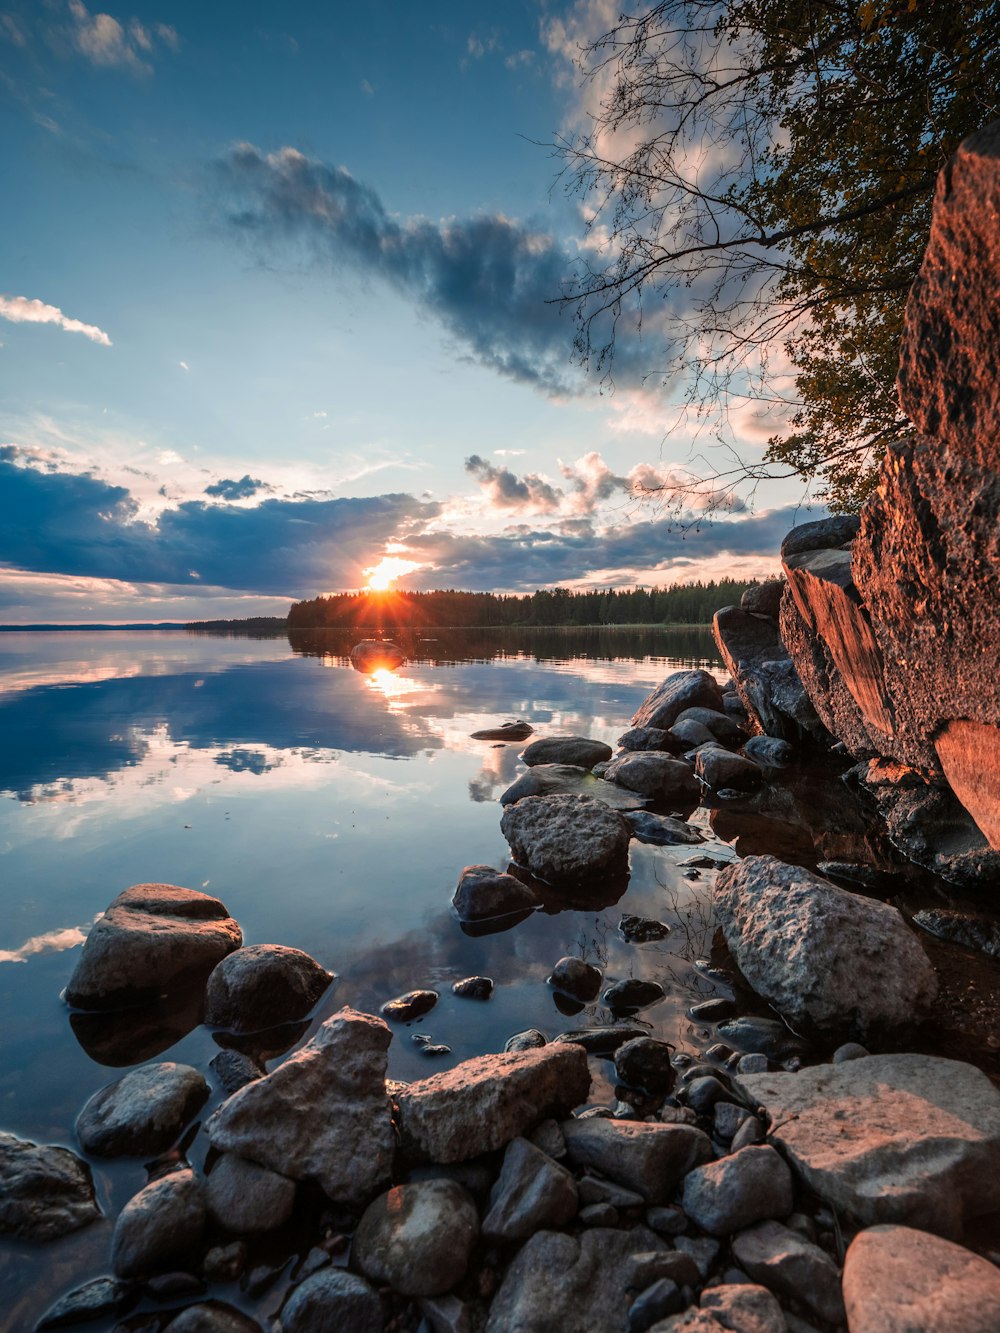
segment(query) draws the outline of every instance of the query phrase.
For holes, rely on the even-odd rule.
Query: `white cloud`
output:
[[[68,8],[73,22],[70,31],[70,38],[77,51],[98,67],[130,69],[135,74],[152,75],[153,67],[143,56],[152,55],[157,41],[175,53],[179,50],[180,38],[172,26],[159,23],[150,28],[134,17],[125,24],[107,13],[91,14],[81,0],[69,0]]]
[[[191,369],[190,368],[187,362],[181,359],[178,364],[180,368],[187,372]]]
[[[58,307],[46,304],[37,299],[0,295],[0,316],[14,323],[30,323],[53,324],[68,332],[81,333],[91,340],[105,346],[112,346],[110,336],[98,327],[66,316]]]
[[[363,93],[369,96],[373,96],[375,93],[375,89],[371,83],[367,79],[363,79],[360,86]]]

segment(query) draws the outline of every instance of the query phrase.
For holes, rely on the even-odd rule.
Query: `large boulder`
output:
[[[628,1333],[628,1309],[635,1295],[630,1260],[632,1254],[665,1250],[665,1243],[644,1227],[626,1231],[594,1227],[577,1237],[551,1231],[539,1231],[527,1241],[507,1270],[490,1309],[485,1333],[581,1333]]]
[[[624,868],[631,831],[621,815],[599,802],[583,796],[527,797],[507,808],[501,818],[501,828],[510,845],[515,859],[539,879],[556,884],[586,882]]]
[[[666,1202],[685,1175],[694,1168],[711,1159],[712,1149],[708,1136],[693,1126],[622,1121],[594,1117],[566,1121],[562,1127],[570,1162],[576,1166],[593,1168],[617,1183],[640,1194],[651,1204]]]
[[[703,707],[724,712],[721,688],[713,676],[704,669],[678,671],[666,678],[643,703],[632,717],[631,722],[632,727],[646,727],[668,730],[684,710],[694,707]]]
[[[306,1017],[334,979],[332,973],[328,972],[308,954],[300,950],[272,944],[249,945],[226,957],[215,967],[207,983],[205,1021],[208,1025],[245,1033],[256,1031]]]
[[[882,1225],[859,1232],[847,1250],[843,1276],[843,1293],[850,1333],[911,1333],[915,1330],[931,1330],[935,1333],[995,1333],[1000,1309],[1000,1269],[986,1259],[950,1241],[908,1227]]]
[[[543,737],[530,743],[521,753],[521,759],[530,766],[542,764],[562,764],[578,766],[588,770],[593,768],[595,764],[609,760],[613,752],[608,744],[585,737],[568,735]]]
[[[315,1180],[333,1201],[348,1204],[365,1203],[390,1175],[394,1143],[385,1079],[390,1030],[383,1020],[345,1007],[321,1025],[314,1037],[267,1076],[246,1085],[226,1101],[209,1119],[204,1127],[213,1147],[238,1154],[293,1180]]]
[[[93,1010],[122,1008],[150,1001],[189,976],[208,975],[221,959],[241,945],[242,932],[221,901],[204,893],[170,885],[148,883],[133,886],[119,895],[91,929],[64,995],[68,1004],[77,1008]]]
[[[773,622],[735,607],[728,607],[717,612],[713,621],[713,632],[721,654],[735,682],[740,699],[756,731],[793,742],[824,735],[824,730],[796,672],[790,656]]]
[[[0,1131],[0,1234],[27,1241],[50,1241],[80,1229],[100,1217],[89,1166],[69,1150],[58,1146],[39,1145]]]
[[[101,1157],[132,1156],[155,1156],[171,1146],[189,1120],[209,1097],[208,1085],[198,1071],[187,1065],[165,1062],[141,1067],[97,1092],[87,1101],[77,1120],[76,1129],[82,1148],[91,1155]]]
[[[679,759],[653,751],[627,752],[608,765],[605,774],[608,781],[664,803],[692,806],[699,801],[700,790],[690,765]]]
[[[937,994],[936,974],[917,937],[892,905],[848,892],[816,874],[769,856],[750,856],[724,869],[715,883],[715,911],[729,950],[749,984],[787,1019],[833,1033],[853,1032],[858,1035],[910,1025],[919,1018]]]
[[[566,1114],[586,1099],[590,1088],[590,1077],[585,1050],[575,1044],[554,1044],[537,1049],[480,1056],[461,1063],[453,1069],[407,1085],[397,1093],[398,1123],[405,1147],[440,1164],[462,1161],[505,1147],[512,1139],[528,1133],[544,1119]]]
[[[983,1073],[968,1064],[926,1055],[875,1055],[801,1070],[738,1076],[742,1091],[771,1118],[770,1139],[781,1149],[805,1185],[852,1220],[862,1224],[901,1223],[948,1236],[961,1236],[966,1219],[1000,1209],[1000,1093]]]
[[[434,1179],[401,1184],[375,1199],[363,1214],[352,1243],[352,1262],[372,1281],[387,1285],[406,1296],[437,1296],[450,1290],[463,1278],[479,1235],[479,1219],[473,1199],[461,1185],[450,1179]]]

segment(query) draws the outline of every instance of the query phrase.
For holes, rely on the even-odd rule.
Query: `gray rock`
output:
[[[688,1286],[693,1288],[700,1284],[701,1276],[698,1268],[691,1256],[676,1250],[667,1249],[633,1253],[629,1258],[630,1284],[634,1291],[643,1291],[654,1282],[664,1278],[674,1281],[679,1287]]]
[[[553,968],[548,980],[548,984],[576,1000],[586,1003],[596,998],[603,979],[600,969],[578,958],[566,956],[560,959]]]
[[[833,1052],[832,1063],[839,1064],[843,1062],[868,1056],[870,1052],[863,1046],[855,1042],[849,1042],[841,1045]],[[763,1072],[755,1070],[740,1070],[740,1072]]]
[[[681,748],[673,741],[668,730],[650,727],[632,727],[617,739],[619,749],[627,751],[665,751],[678,754]]]
[[[741,701],[756,729],[766,734],[794,742],[810,736],[821,736],[825,733],[775,625],[770,621],[730,606],[719,611],[714,618],[713,631],[722,656],[733,675]]]
[[[500,1174],[490,1194],[490,1205],[482,1224],[483,1235],[489,1240],[504,1241],[522,1240],[542,1229],[565,1225],[576,1215],[578,1204],[577,1184],[572,1175],[523,1138],[514,1138],[506,1149]]]
[[[772,1137],[808,1187],[846,1216],[866,1225],[893,1221],[948,1235],[960,1235],[966,1218],[1000,1209],[1000,1093],[985,1075],[968,1064],[925,1055],[905,1054],[874,1056],[787,1073],[740,1076],[738,1081],[745,1094],[769,1113]]]
[[[471,1333],[472,1327],[471,1307],[454,1295],[418,1298],[417,1306],[428,1322],[433,1333]]]
[[[782,1309],[774,1295],[764,1286],[742,1283],[737,1285],[732,1284],[708,1288],[701,1295],[700,1302],[702,1309],[716,1317],[727,1329],[736,1330],[740,1333],[785,1333],[788,1326]]]
[[[166,1326],[170,1333],[261,1333],[261,1325],[244,1313],[224,1303],[212,1301],[189,1306],[179,1312]]]
[[[713,1154],[708,1136],[692,1126],[627,1122],[594,1118],[569,1120],[562,1125],[569,1161],[577,1166],[594,1168],[613,1181],[637,1192],[649,1203],[655,1204],[667,1201],[682,1178],[695,1166],[710,1159]]]
[[[913,917],[914,923],[934,936],[977,951],[1000,960],[1000,922],[984,914],[933,908],[916,912]]]
[[[541,1048],[547,1044],[546,1036],[537,1029],[530,1029],[514,1034],[505,1042],[504,1051],[508,1054]]]
[[[580,1225],[587,1227],[618,1227],[620,1220],[617,1208],[608,1202],[599,1202],[584,1206],[579,1211],[577,1220]]]
[[[627,1311],[632,1300],[628,1259],[637,1249],[650,1250],[663,1247],[663,1242],[642,1227],[628,1231],[600,1228],[588,1230],[577,1237],[543,1230],[529,1239],[508,1268],[490,1309],[485,1333],[566,1333],[627,1333]]]
[[[51,1241],[77,1230],[100,1217],[89,1166],[71,1151],[61,1147],[38,1145],[0,1131],[0,1234],[28,1241]]]
[[[625,1188],[605,1179],[591,1175],[583,1175],[577,1183],[578,1194],[581,1205],[591,1205],[597,1203],[606,1203],[618,1209],[641,1207],[644,1203],[643,1197],[636,1192]]]
[[[645,1037],[647,1033],[645,1028],[622,1023],[612,1026],[587,1028],[559,1033],[553,1040],[553,1044],[572,1044],[582,1046],[588,1054],[610,1056],[625,1043],[637,1037]]]
[[[538,878],[554,883],[572,883],[590,880],[624,868],[630,835],[629,827],[619,814],[600,803],[583,796],[552,796],[548,797],[528,797],[507,808],[501,818],[501,829],[510,844],[515,859]]]
[[[476,1057],[440,1074],[410,1084],[398,1095],[398,1119],[403,1140],[437,1163],[464,1161],[506,1146],[512,1140],[529,1132],[544,1119],[566,1114],[585,1100],[591,1084],[585,1051],[575,1045],[551,1044],[538,1049]]]
[[[619,1081],[628,1087],[641,1089],[652,1094],[670,1093],[676,1079],[676,1071],[672,1064],[672,1049],[669,1044],[650,1037],[643,1036],[629,1040],[621,1045],[614,1054],[615,1071]]]
[[[527,797],[556,796],[585,796],[615,810],[632,810],[642,808],[646,803],[645,799],[636,793],[626,791],[603,779],[606,764],[594,765],[601,769],[601,776],[578,766],[559,764],[540,764],[532,767],[518,778],[499,798],[500,805],[508,807]]]
[[[294,1181],[231,1153],[224,1153],[215,1164],[207,1180],[206,1193],[210,1214],[223,1228],[238,1234],[264,1232],[282,1226],[291,1215],[297,1188]]]
[[[526,722],[520,720],[505,723],[498,727],[480,730],[470,734],[471,739],[502,741],[522,741],[532,734],[534,729]]]
[[[207,983],[205,1021],[207,1025],[244,1033],[260,1030],[307,1017],[335,977],[304,951],[272,944],[247,945],[225,958],[215,967]]]
[[[721,1101],[716,1103],[713,1109],[713,1134],[718,1141],[726,1144],[731,1143],[744,1122],[751,1116],[751,1112],[746,1108],[727,1101]]]
[[[934,971],[918,940],[895,908],[885,903],[853,894],[810,872],[767,856],[750,856],[720,874],[715,887],[716,915],[734,959],[751,986],[792,1022],[808,1022],[825,1031],[855,1031],[860,1034],[913,1023],[932,1001],[938,988]]]
[[[566,1147],[565,1140],[558,1122],[552,1118],[542,1122],[529,1136],[530,1142],[549,1157],[555,1160],[562,1160],[566,1154]]]
[[[676,1238],[674,1243],[677,1250],[691,1257],[696,1264],[703,1281],[707,1280],[716,1264],[720,1250],[720,1246],[718,1242],[707,1237],[694,1238],[681,1235]]]
[[[227,1282],[237,1280],[245,1270],[247,1261],[247,1245],[242,1241],[234,1241],[228,1244],[212,1246],[205,1254],[202,1265],[202,1271],[207,1280]]]
[[[775,578],[761,583],[753,584],[743,592],[740,603],[741,609],[752,614],[766,616],[776,621],[780,611],[782,597],[786,584],[784,578]]]
[[[745,1052],[763,1055],[778,1062],[794,1055],[801,1055],[805,1049],[805,1044],[781,1020],[764,1018],[754,1015],[746,1015],[720,1023],[716,1034],[729,1045]]]
[[[711,1235],[724,1236],[761,1219],[787,1216],[794,1208],[794,1191],[791,1171],[779,1153],[769,1145],[747,1147],[731,1155],[693,1170],[685,1177],[682,1200],[685,1213]]]
[[[762,767],[779,769],[788,766],[794,758],[794,747],[786,741],[776,737],[760,735],[752,737],[743,744],[742,749],[743,754]]]
[[[526,747],[520,757],[529,767],[541,764],[563,764],[592,769],[594,765],[611,759],[613,751],[606,743],[579,736],[552,736],[538,739]]]
[[[647,1225],[659,1234],[674,1236],[680,1235],[687,1229],[688,1219],[679,1205],[674,1204],[666,1206],[655,1206],[647,1209],[645,1215]]]
[[[181,1169],[155,1180],[126,1203],[116,1222],[112,1238],[111,1259],[113,1270],[121,1278],[142,1277],[181,1266],[197,1254],[205,1231],[207,1215],[202,1184],[190,1169]]]
[[[664,998],[665,994],[663,987],[658,983],[635,978],[626,978],[615,983],[604,992],[603,1001],[614,1011],[628,1013],[632,1013],[656,1003]]]
[[[706,671],[698,669],[677,672],[666,678],[656,690],[644,701],[631,720],[632,727],[653,727],[661,729],[668,729],[686,708],[705,707],[723,712],[722,692],[715,678]]]
[[[738,1127],[732,1138],[730,1146],[731,1152],[735,1153],[746,1147],[764,1143],[766,1139],[766,1129],[762,1121],[757,1116],[748,1116]]]
[[[248,1083],[264,1076],[267,1070],[245,1053],[231,1049],[222,1049],[210,1062],[210,1066],[222,1090],[228,1097]]]
[[[467,1192],[453,1181],[433,1180],[400,1185],[374,1200],[363,1214],[352,1244],[352,1260],[368,1278],[408,1296],[436,1296],[451,1290],[464,1276],[479,1233],[479,1221],[474,1202]]]
[[[793,528],[782,541],[779,554],[784,557],[822,549],[842,547],[852,543],[860,528],[860,520],[857,515],[844,514],[806,523]]]
[[[692,845],[705,841],[705,835],[697,828],[678,818],[661,815],[646,811],[626,812],[624,816],[630,826],[634,837],[641,842],[656,845]]]
[[[530,889],[514,876],[485,865],[471,865],[463,869],[451,903],[462,921],[479,921],[536,909],[539,899]]]
[[[705,785],[713,790],[732,789],[742,791],[754,791],[762,784],[763,774],[759,766],[753,759],[714,746],[700,748],[695,765],[695,774]]]
[[[669,1278],[661,1278],[643,1291],[630,1306],[628,1313],[628,1333],[645,1333],[657,1321],[667,1316],[681,1311],[686,1303],[677,1283]]]
[[[311,1276],[294,1288],[281,1310],[276,1329],[283,1333],[333,1333],[336,1329],[354,1333],[380,1333],[384,1326],[380,1301],[377,1294],[366,1280],[341,1268],[327,1268]]]
[[[700,790],[690,766],[682,760],[655,752],[628,752],[609,764],[604,775],[608,781],[661,802],[678,802],[682,804],[696,804],[699,798]]]
[[[438,992],[431,990],[414,990],[394,998],[381,1006],[381,1013],[385,1018],[399,1022],[409,1022],[422,1017],[435,1006],[439,998]]]
[[[38,1331],[74,1325],[99,1318],[110,1318],[122,1313],[134,1302],[138,1294],[135,1284],[110,1277],[97,1277],[63,1296],[49,1309],[36,1326]]]
[[[155,1156],[169,1148],[177,1139],[182,1129],[209,1097],[209,1088],[202,1076],[190,1066],[166,1062],[140,1067],[94,1094],[84,1106],[76,1122],[76,1132],[83,1149],[91,1155],[101,1157],[132,1156]]]
[[[845,1316],[838,1268],[826,1252],[790,1228],[775,1221],[766,1221],[736,1236],[732,1244],[734,1257],[750,1277],[786,1297],[802,1301],[812,1313],[828,1323],[841,1324]],[[761,1148],[745,1150],[749,1152],[774,1151]]]
[[[738,746],[747,739],[747,731],[723,710],[703,708],[691,708],[684,711],[675,722],[672,729],[676,733],[677,726],[689,721],[698,723],[707,729],[713,739],[726,746]]]
[[[766,1072],[769,1066],[769,1061],[764,1053],[752,1052],[740,1056],[737,1066],[737,1073],[742,1074],[756,1074]]]
[[[670,927],[662,922],[629,914],[623,914],[620,919],[618,928],[624,939],[630,943],[646,943],[658,941],[667,937],[670,932]]]
[[[156,998],[188,974],[208,974],[222,958],[241,946],[241,930],[218,899],[196,891],[163,884],[138,884],[118,895],[91,929],[64,995],[69,1006],[91,1010],[122,1008]]]
[[[719,743],[713,731],[708,728],[704,723],[689,715],[694,712],[711,710],[687,710],[687,715],[683,715],[673,725],[670,730],[670,736],[687,750],[692,750],[703,745],[714,745]]]
[[[294,1180],[315,1179],[332,1200],[343,1203],[362,1203],[390,1176],[394,1139],[385,1087],[386,1053],[392,1035],[383,1020],[345,1008],[323,1023],[310,1041],[265,1077],[239,1090],[210,1117],[204,1129],[213,1145],[221,1150],[235,1152]]]
[[[488,1000],[492,995],[494,988],[494,983],[492,979],[484,976],[471,976],[454,982],[451,989],[456,996],[481,1001]]]
[[[909,1333],[913,1330],[931,1330],[935,1333],[995,1333],[1000,1309],[1000,1270],[991,1262],[956,1244],[919,1230],[898,1226],[878,1226],[859,1232],[847,1251],[843,1277],[843,1293],[850,1333]]]

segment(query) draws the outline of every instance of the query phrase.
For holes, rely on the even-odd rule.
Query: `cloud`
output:
[[[574,324],[557,299],[569,291],[576,255],[545,232],[495,213],[435,222],[418,216],[401,220],[389,213],[378,194],[342,168],[316,161],[289,147],[267,155],[245,143],[234,148],[218,168],[230,223],[250,244],[267,250],[279,245],[302,249],[307,257],[339,270],[347,268],[381,279],[435,317],[476,361],[513,379],[533,384],[552,394],[576,393],[583,385],[582,373],[572,364]],[[627,336],[622,322],[616,366],[623,373],[641,374],[641,347]]]
[[[178,364],[185,372],[189,372],[190,370],[189,364],[185,360],[180,360]]]
[[[223,479],[204,488],[204,494],[210,496],[232,501],[250,498],[261,490],[273,489],[260,479],[253,479],[246,473],[240,480]]]
[[[552,512],[558,508],[563,493],[536,474],[527,474],[521,479],[505,467],[498,467],[488,462],[479,455],[473,455],[465,459],[465,470],[477,479],[493,506],[509,509],[531,509],[542,512]]]
[[[439,505],[402,494],[336,499],[266,499],[256,506],[190,500],[162,511],[155,522],[141,521],[138,503],[125,487],[112,485],[90,475],[49,470],[27,451],[11,445],[0,446],[0,564],[36,572],[144,583],[208,586],[284,596],[306,596],[328,588],[360,586],[374,554],[415,527],[422,529],[441,512]]]
[[[130,69],[135,74],[150,75],[154,67],[143,57],[151,55],[157,42],[176,54],[181,44],[176,29],[167,24],[157,23],[151,27],[133,17],[124,24],[107,13],[91,14],[81,0],[69,0],[68,9],[72,20],[69,31],[70,40],[74,48],[97,67]]]
[[[46,304],[37,299],[0,295],[0,317],[14,323],[30,323],[53,324],[68,332],[82,333],[86,338],[105,346],[112,346],[110,337],[99,327],[68,317],[57,307]]]

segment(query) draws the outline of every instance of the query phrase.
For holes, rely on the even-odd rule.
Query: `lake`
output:
[[[711,1030],[685,1017],[690,1004],[719,992],[697,963],[712,947],[711,907],[706,881],[688,879],[679,863],[701,848],[630,845],[631,877],[623,897],[596,910],[537,913],[510,930],[474,938],[463,931],[450,906],[461,868],[473,863],[508,865],[497,798],[522,769],[517,746],[471,740],[470,733],[518,717],[531,723],[537,735],[577,732],[613,743],[640,702],[671,670],[700,665],[725,678],[709,630],[610,630],[434,631],[397,636],[409,659],[399,670],[367,676],[352,669],[348,654],[354,635],[339,633],[256,639],[170,632],[6,633],[0,636],[0,874],[5,909],[0,920],[0,1128],[27,1138],[76,1147],[73,1123],[86,1098],[134,1064],[160,1057],[205,1069],[218,1046],[193,1012],[154,1030],[110,1030],[108,1020],[74,1021],[60,999],[88,927],[118,893],[133,883],[160,880],[221,897],[251,943],[278,943],[306,950],[338,976],[315,1021],[346,1004],[371,1012],[402,991],[426,986],[442,991],[439,1005],[413,1028],[397,1027],[389,1057],[389,1077],[411,1081],[503,1044],[512,1033],[535,1026],[547,1034],[610,1018],[599,1002],[574,1019],[560,1013],[545,977],[566,953],[598,963],[609,982],[633,975],[662,983],[667,998],[641,1015],[652,1032],[692,1052],[703,1049]],[[103,1222],[47,1247],[2,1244],[0,1266],[10,1328],[30,1327],[60,1291],[106,1270],[110,1224]],[[146,1180],[141,1161],[94,1163],[100,1201],[110,1218]],[[673,928],[662,943],[627,945],[617,929],[623,911],[661,919]],[[494,978],[497,988],[487,1004],[454,997],[450,983],[474,972]],[[448,1056],[427,1057],[410,1038],[416,1029],[451,1047]],[[608,1101],[612,1089],[597,1079],[592,1096]],[[707,810],[691,817],[709,834]]]

